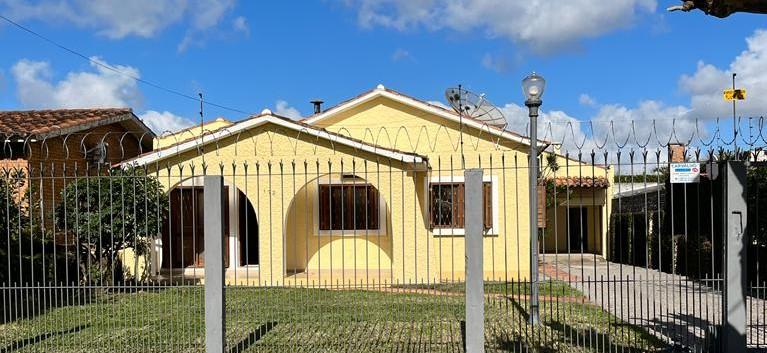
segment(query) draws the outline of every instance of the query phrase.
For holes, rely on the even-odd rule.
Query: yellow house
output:
[[[197,125],[172,133],[166,133],[157,137],[154,141],[154,148],[157,149],[180,143],[180,142],[225,128],[232,125],[232,122],[222,117],[218,117],[201,125]]]
[[[223,175],[226,188],[225,261],[229,283],[271,285],[290,284],[323,285],[431,283],[464,278],[463,177],[466,168],[484,168],[484,272],[487,280],[521,279],[529,276],[529,216],[527,160],[530,140],[524,136],[461,117],[451,111],[380,86],[370,91],[298,122],[265,110],[259,115],[188,138],[172,137],[180,142],[159,144],[156,150],[123,163],[144,167],[169,190],[170,210],[154,251],[155,272],[162,276],[204,278],[202,175]],[[546,150],[543,166],[560,195],[549,194],[543,223],[542,251],[574,249],[569,240],[577,240],[584,251],[605,255],[611,170],[559,155],[556,148],[539,141]],[[588,216],[578,218],[578,226],[550,217],[559,214],[573,214],[576,209]],[[569,235],[571,229],[578,229],[579,237]]]

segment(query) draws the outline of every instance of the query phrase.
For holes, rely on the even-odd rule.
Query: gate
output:
[[[766,296],[765,273],[765,249],[767,245],[765,237],[767,233],[767,223],[764,218],[765,210],[767,210],[767,163],[764,150],[760,150],[748,159],[747,179],[748,239],[746,253],[746,265],[744,270],[747,274],[746,305],[747,341],[748,347],[758,350],[767,349],[767,328],[765,314],[767,310],[765,303]]]

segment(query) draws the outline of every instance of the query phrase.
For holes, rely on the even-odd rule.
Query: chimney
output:
[[[673,143],[669,145],[670,163],[685,163],[685,157],[686,145],[677,143]]]
[[[322,112],[322,104],[325,102],[319,99],[316,99],[309,102],[312,103],[314,108],[314,114],[318,114]]]

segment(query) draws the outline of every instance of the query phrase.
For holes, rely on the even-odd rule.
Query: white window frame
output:
[[[490,229],[484,230],[483,235],[487,236],[498,235],[499,225],[498,191],[499,180],[497,176],[493,175],[483,175],[483,183],[487,182],[491,182],[492,215],[493,225]],[[431,220],[431,204],[430,200],[431,194],[431,185],[434,183],[465,183],[464,175],[460,175],[452,176],[448,175],[446,176],[432,176],[426,188],[427,211],[428,219]],[[432,228],[431,231],[434,236],[465,236],[465,228]]]
[[[354,237],[377,236],[387,236],[386,202],[382,194],[375,185],[361,178],[357,179],[346,179],[335,176],[330,178],[325,177],[321,178],[319,182],[315,182],[316,189],[313,195],[313,212],[314,234],[317,236],[333,236]],[[379,200],[379,214],[378,229],[358,230],[348,229],[350,230],[321,230],[319,218],[319,188],[324,185],[359,185],[357,186],[368,185],[374,187],[378,192]]]

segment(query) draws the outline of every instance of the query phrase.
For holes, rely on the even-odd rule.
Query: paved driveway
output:
[[[543,273],[567,281],[572,286],[587,295],[589,300],[624,321],[637,326],[641,326],[670,344],[675,344],[702,350],[714,342],[718,327],[722,321],[721,281],[692,281],[683,276],[664,273],[640,267],[617,264],[589,254],[583,255],[554,255],[548,254],[543,256]],[[749,314],[747,318],[749,347],[767,346],[767,336],[765,328],[765,300],[749,297],[747,301]]]

